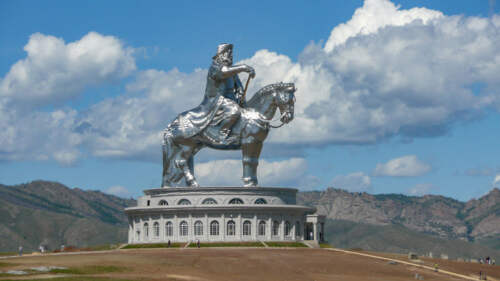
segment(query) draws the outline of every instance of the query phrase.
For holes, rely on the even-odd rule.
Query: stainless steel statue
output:
[[[208,73],[205,94],[202,102],[198,107],[180,114],[168,125],[164,132],[163,143],[163,172],[162,187],[183,186],[199,187],[194,175],[193,157],[201,149],[205,147],[226,150],[242,150],[243,160],[243,178],[244,186],[254,186],[258,185],[257,174],[258,162],[263,143],[269,132],[271,120],[276,113],[276,109],[280,110],[281,116],[280,120],[284,124],[289,122],[293,119],[295,98],[294,93],[296,89],[293,83],[277,83],[266,86],[255,93],[253,97],[246,103],[245,99],[246,89],[251,78],[255,77],[255,72],[253,68],[247,65],[233,65],[233,44],[220,44]],[[242,72],[250,73],[244,89],[238,75]]]

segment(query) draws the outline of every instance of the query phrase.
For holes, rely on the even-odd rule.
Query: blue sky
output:
[[[286,128],[273,132],[263,150],[260,180],[262,185],[294,186],[304,190],[323,189],[329,186],[372,193],[439,194],[463,200],[481,196],[500,183],[498,154],[500,95],[500,51],[493,47],[500,42],[500,8],[495,1],[423,1],[354,0],[350,1],[273,1],[229,4],[225,1],[133,2],[129,1],[83,2],[53,1],[49,2],[3,1],[0,6],[0,127],[5,134],[0,137],[0,184],[18,184],[38,179],[55,180],[72,187],[100,190],[124,196],[138,196],[142,189],[157,187],[160,182],[161,166],[159,133],[176,114],[197,105],[202,99],[206,71],[218,43],[227,42],[235,43],[235,61],[242,61],[256,68],[257,77],[249,90],[254,91],[269,82],[288,81],[297,83],[297,118]],[[205,150],[197,156],[197,174],[202,185],[238,185],[240,154]],[[221,169],[228,170],[231,176],[215,173]]]

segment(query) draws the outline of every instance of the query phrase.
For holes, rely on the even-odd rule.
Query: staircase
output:
[[[302,241],[304,244],[310,248],[320,248],[319,243],[317,241],[311,240],[306,240]]]

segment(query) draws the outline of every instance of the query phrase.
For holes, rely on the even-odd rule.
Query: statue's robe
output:
[[[222,65],[218,64],[214,62],[211,66],[208,72],[205,93],[203,100],[200,105],[190,110],[180,113],[176,119],[178,121],[172,123],[169,129],[173,135],[189,138],[194,136],[205,130],[207,126],[217,126],[225,119],[226,107],[229,99],[234,101],[239,105],[241,96],[238,94],[242,92],[242,85],[240,80],[237,75],[227,78],[223,78],[221,71]]]

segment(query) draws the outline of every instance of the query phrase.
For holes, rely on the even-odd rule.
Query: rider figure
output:
[[[245,101],[243,95],[244,90],[241,82],[237,74],[241,72],[249,72],[250,79],[255,77],[255,70],[251,67],[247,65],[232,65],[233,61],[233,45],[225,43],[219,45],[216,54],[213,58],[212,64],[208,72],[206,91],[205,96],[212,97],[220,96],[220,105],[218,110],[223,114],[215,114],[212,124],[222,123],[220,132],[224,140],[229,136],[234,125],[240,117],[241,113],[241,107],[245,107]]]
[[[232,51],[233,49],[233,44],[219,44],[217,52],[208,71],[207,80],[204,98],[200,105],[179,115],[176,121],[170,124],[168,130],[169,134],[190,138],[198,134],[204,130],[209,126],[221,126],[220,133],[223,137],[218,140],[221,144],[225,143],[227,138],[230,134],[233,126],[238,120],[241,114],[241,107],[245,107],[245,102],[242,96],[244,90],[237,74],[241,72],[248,72],[251,78],[255,77],[255,72],[253,68],[245,64],[239,65],[232,65],[233,61]]]

